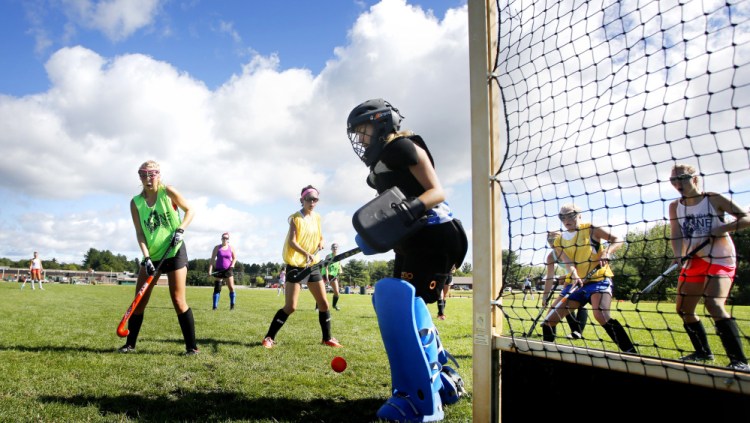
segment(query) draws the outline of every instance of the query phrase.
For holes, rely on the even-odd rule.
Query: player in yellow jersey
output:
[[[557,257],[567,257],[571,264],[571,273],[567,276],[570,281],[560,294],[564,296],[549,313],[542,325],[544,341],[552,342],[555,338],[554,327],[573,310],[591,302],[594,317],[623,352],[637,353],[636,349],[622,325],[609,314],[612,297],[612,279],[614,275],[609,265],[610,256],[622,246],[622,241],[616,236],[604,229],[582,221],[581,208],[572,203],[561,206],[559,217],[565,229],[554,242],[554,250]]]

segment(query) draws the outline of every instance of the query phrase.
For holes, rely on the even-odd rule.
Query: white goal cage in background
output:
[[[624,383],[630,393],[664,390],[700,393],[702,400],[750,405],[750,374],[725,369],[726,357],[710,323],[705,325],[717,352],[717,364],[695,365],[675,359],[690,345],[674,309],[674,292],[667,291],[636,306],[621,292],[612,307],[642,352],[635,355],[621,354],[592,322],[591,342],[541,342],[540,337],[525,336],[539,307],[503,295],[503,249],[512,251],[529,272],[545,264],[547,231],[561,228],[557,215],[560,205],[575,201],[590,221],[602,222],[625,239],[641,233],[643,243],[668,245],[668,239],[650,239],[645,235],[666,224],[667,205],[678,196],[668,181],[671,167],[681,162],[697,167],[706,190],[722,193],[744,207],[750,205],[750,1],[672,0],[623,1],[609,0],[468,0],[469,16],[473,217],[473,405],[475,422],[499,421],[510,415],[503,397],[542,398],[572,373],[585,375],[584,391],[607,393]],[[671,259],[666,250],[659,260],[632,257],[636,248],[621,254],[615,282],[637,290],[659,273],[643,264],[660,268]],[[746,354],[750,354],[750,306],[739,301],[750,281],[737,281],[727,304],[737,322]],[[532,393],[516,378],[519,366],[535,380]],[[651,315],[658,315],[663,324],[650,328]],[[565,407],[565,398],[557,397],[558,407]],[[614,412],[619,408],[612,403],[607,410]]]

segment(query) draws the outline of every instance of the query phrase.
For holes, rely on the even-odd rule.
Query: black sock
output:
[[[696,353],[707,356],[712,354],[705,330],[705,329],[701,321],[690,323],[684,323],[684,327],[694,348]]]
[[[126,344],[134,348],[135,348],[137,340],[142,324],[144,318],[144,314],[137,315],[132,313],[128,321],[128,328],[129,332],[127,338]]]
[[[438,315],[443,315],[446,303],[446,300],[442,299],[437,301],[438,313]]]
[[[734,318],[727,318],[715,322],[716,330],[726,351],[728,358],[733,362],[739,361],[737,362],[747,363],[747,359],[743,351],[742,345],[740,341],[740,334],[736,322]]]
[[[199,350],[196,344],[195,329],[194,320],[192,310],[190,307],[187,311],[177,316],[182,332],[186,347],[186,351]]]
[[[576,332],[581,333],[582,331],[579,321],[577,320],[577,316],[575,312],[576,311],[571,311],[571,313],[567,315],[566,316],[566,320],[570,328],[571,332]]]
[[[338,295],[334,295],[333,300],[333,307],[335,308],[337,305],[339,298],[339,296]]]
[[[271,339],[275,339],[275,337],[278,332],[285,323],[289,316],[282,310],[284,309],[279,309],[275,315],[272,321],[268,331],[265,337],[270,337]]]
[[[132,347],[135,348],[135,343],[138,342],[138,334],[141,330],[141,326],[143,323],[143,314],[131,314],[128,323],[128,340],[125,342]]]
[[[319,322],[321,327],[323,338],[323,342],[331,339],[330,315],[330,311],[325,312],[319,312]]]
[[[636,349],[622,325],[616,319],[612,318],[603,326],[608,334],[616,344],[617,344],[621,351],[631,353],[637,353]]]
[[[554,342],[555,338],[555,334],[556,330],[555,327],[552,327],[545,324],[543,324],[542,327],[543,336],[543,340],[547,342]]]

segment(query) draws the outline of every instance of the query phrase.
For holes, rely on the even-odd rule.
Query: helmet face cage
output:
[[[364,102],[352,110],[347,121],[347,134],[356,155],[369,166],[376,162],[384,145],[384,140],[387,135],[398,130],[402,117],[397,109],[383,99],[377,99]],[[363,137],[369,135],[369,143],[365,146]]]

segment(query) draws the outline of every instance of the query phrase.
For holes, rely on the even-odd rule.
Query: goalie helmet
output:
[[[347,120],[347,133],[355,153],[368,167],[376,163],[385,144],[385,139],[388,134],[398,131],[403,117],[390,103],[382,99],[373,99],[364,102],[353,109],[350,113]],[[367,124],[371,125],[371,132],[366,133]],[[364,139],[365,135],[369,135],[369,139]]]

